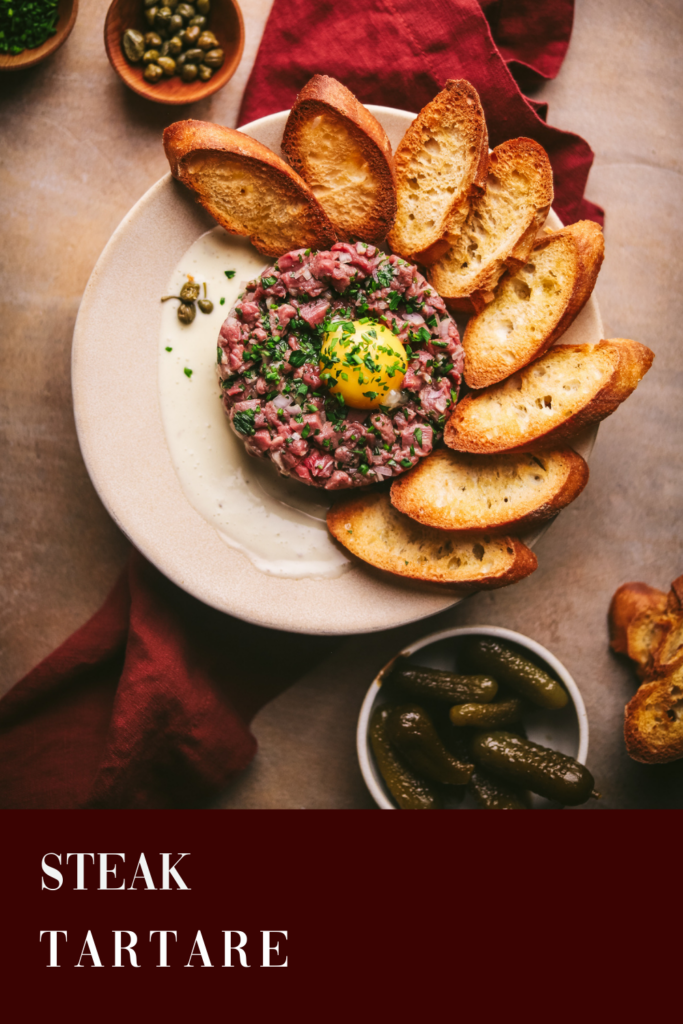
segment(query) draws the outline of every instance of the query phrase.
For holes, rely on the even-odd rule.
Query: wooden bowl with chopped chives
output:
[[[0,45],[10,46],[9,52],[0,51],[0,71],[20,70],[34,66],[52,54],[66,41],[74,26],[78,11],[78,0],[43,0],[34,0],[24,18],[21,4],[0,0],[0,32],[4,32],[4,39],[0,38]],[[15,54],[11,51],[22,45],[21,51]]]

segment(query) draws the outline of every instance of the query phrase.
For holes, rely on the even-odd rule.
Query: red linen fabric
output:
[[[278,633],[243,623],[208,608],[173,585],[134,551],[128,568],[99,612],[0,700],[0,806],[6,808],[151,808],[196,806],[213,798],[252,758],[257,745],[247,726],[256,711],[335,648],[335,639]],[[486,9],[503,48],[495,46],[486,18],[476,0],[433,0],[428,6],[404,0],[352,0],[324,6],[309,0],[275,2],[243,103],[240,123],[290,106],[297,92],[315,72],[336,76],[365,101],[417,111],[436,94],[449,76],[469,78],[481,95],[493,145],[518,135],[531,136],[547,148],[554,166],[557,211],[567,223],[585,216],[600,220],[600,211],[582,197],[593,154],[583,139],[546,126],[519,90],[505,63],[549,77],[557,71],[570,35],[572,7],[571,0],[487,0]]]
[[[275,1],[246,91],[238,123],[242,124],[291,106],[299,90],[315,72],[338,78],[363,101],[417,112],[438,93],[448,78],[467,78],[479,92],[486,117],[491,147],[516,136],[532,137],[548,151],[554,174],[556,211],[565,224],[588,217],[602,223],[602,210],[583,196],[594,154],[586,142],[576,135],[547,126],[521,92],[492,37],[489,26],[478,0],[433,0],[427,5],[408,0],[344,0],[343,4],[320,5],[313,2],[287,3]],[[501,4],[500,16],[510,40],[509,51],[518,62],[523,57],[548,73],[559,66],[563,25],[568,37],[571,26],[571,6],[564,0],[510,0]],[[518,28],[524,11],[526,33]],[[548,55],[544,47],[544,32],[548,32]],[[547,12],[556,11],[555,21]]]

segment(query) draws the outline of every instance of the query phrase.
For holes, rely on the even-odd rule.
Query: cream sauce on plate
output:
[[[352,563],[330,537],[324,520],[332,499],[326,493],[281,476],[271,462],[247,456],[241,441],[233,434],[223,407],[215,368],[218,336],[221,324],[246,283],[265,268],[266,260],[244,239],[229,235],[219,226],[200,237],[181,258],[169,281],[167,294],[178,294],[188,275],[207,287],[207,297],[215,304],[212,314],[197,313],[193,324],[183,325],[177,318],[178,301],[170,300],[163,305],[159,343],[159,391],[162,419],[172,461],[187,499],[227,544],[242,551],[262,573],[286,578],[339,577]],[[226,278],[225,270],[235,270],[233,279]]]

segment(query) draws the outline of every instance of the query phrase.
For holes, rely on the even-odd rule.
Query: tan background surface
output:
[[[683,233],[682,94],[675,60],[683,43],[683,12],[679,0],[577,0],[574,36],[560,76],[537,94],[550,102],[549,123],[581,133],[597,152],[587,196],[606,207],[607,257],[596,289],[608,337],[635,337],[655,350],[656,363],[636,394],[601,427],[587,489],[539,543],[539,571],[512,589],[474,596],[457,609],[403,630],[348,639],[336,656],[264,709],[253,723],[261,748],[252,766],[218,804],[227,807],[373,807],[355,762],[355,724],[362,697],[377,669],[409,639],[448,625],[499,624],[526,633],[551,649],[565,663],[583,691],[591,726],[589,764],[604,795],[601,807],[683,807],[683,763],[657,767],[638,766],[625,755],[621,733],[622,710],[634,687],[629,671],[607,651],[606,612],[611,594],[622,581],[641,579],[663,588],[683,570],[681,421],[683,281],[680,241]],[[243,63],[228,87],[202,104],[173,110],[141,100],[125,88],[108,65],[101,40],[106,1],[93,0],[82,6],[72,37],[55,56],[34,70],[0,77],[0,333],[2,337],[2,589],[0,619],[0,689],[2,693],[92,614],[107,593],[126,557],[127,544],[98,500],[82,464],[73,422],[69,374],[71,336],[81,294],[102,248],[127,210],[166,169],[159,134],[170,121],[189,116],[233,125],[270,5],[269,0],[244,3],[247,38]],[[163,237],[150,237],[149,247],[164,246]]]

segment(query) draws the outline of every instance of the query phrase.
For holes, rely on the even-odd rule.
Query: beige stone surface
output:
[[[681,92],[676,65],[683,29],[679,0],[577,0],[575,28],[568,56],[557,80],[538,92],[550,104],[550,123],[584,134],[597,154],[587,194],[607,209],[607,257],[596,289],[608,336],[634,337],[654,348],[656,363],[636,394],[602,426],[592,459],[590,485],[538,544],[539,571],[512,589],[477,596],[426,623],[345,641],[334,657],[260,712],[253,725],[261,748],[252,766],[218,804],[227,807],[372,807],[355,760],[355,723],[362,698],[377,669],[409,639],[448,625],[500,624],[529,635],[551,649],[569,669],[584,693],[591,725],[590,762],[606,807],[683,807],[683,763],[647,768],[626,757],[621,736],[622,710],[635,685],[630,673],[607,649],[606,612],[611,594],[622,581],[641,579],[663,588],[683,569],[681,439],[681,347],[683,275],[679,249],[683,217]],[[110,70],[101,41],[106,2],[83,3],[72,37],[52,59],[37,68],[0,79],[1,328],[2,344],[2,520],[3,534],[0,685],[4,691],[96,609],[125,561],[127,545],[98,500],[82,464],[74,429],[69,381],[70,342],[80,297],[101,249],[126,211],[166,169],[158,138],[165,124],[187,115],[234,125],[241,95],[270,4],[267,0],[243,4],[248,33],[244,61],[232,83],[204,104],[171,110],[134,97]]]

